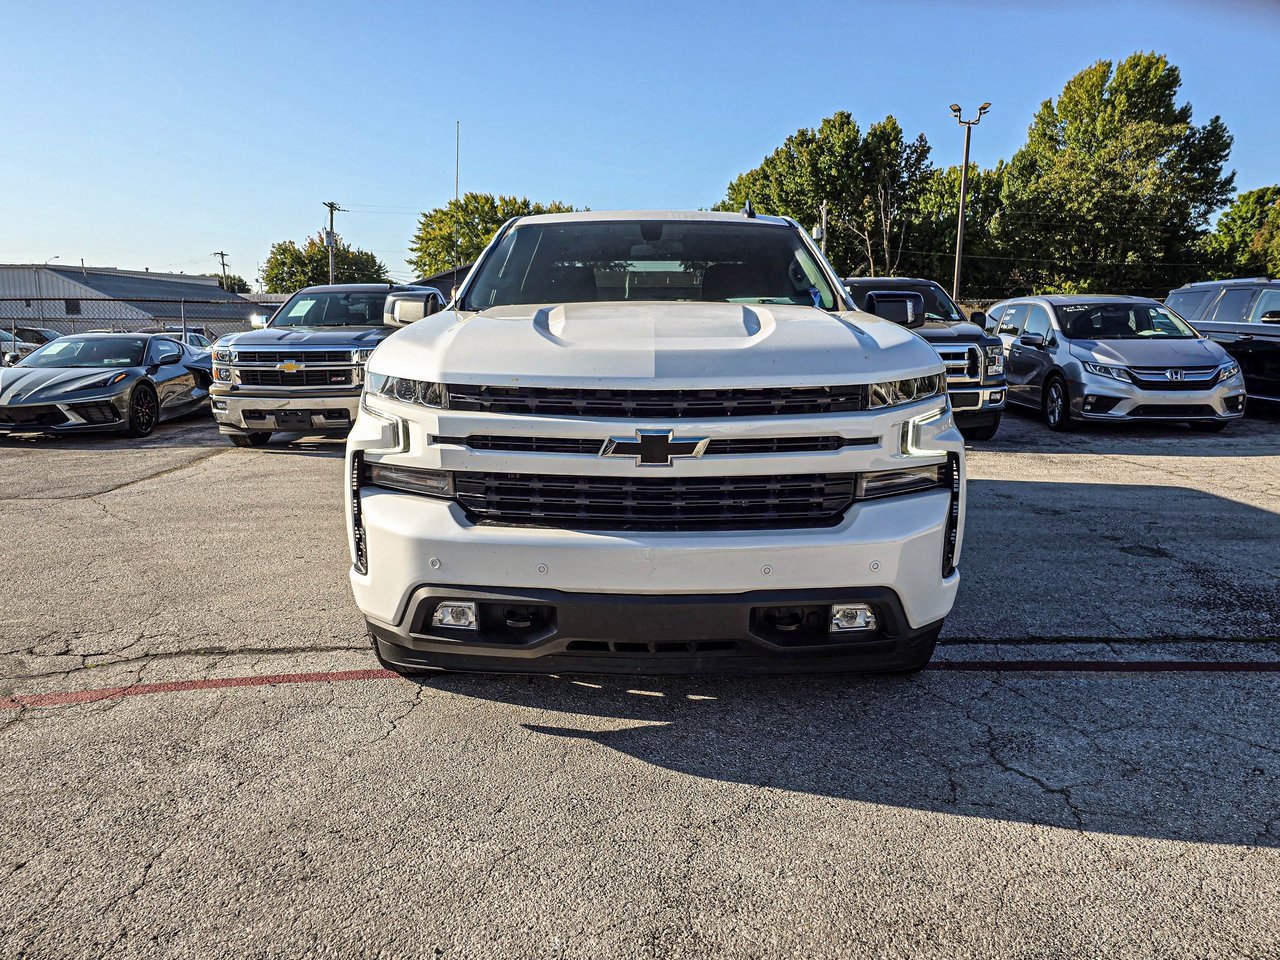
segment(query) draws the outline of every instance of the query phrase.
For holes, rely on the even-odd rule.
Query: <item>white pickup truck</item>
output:
[[[839,278],[794,220],[742,215],[706,212],[591,212],[519,218],[502,227],[444,311],[425,316],[386,339],[373,353],[347,452],[347,510],[352,586],[380,660],[395,671],[476,670],[512,672],[717,673],[920,669],[927,663],[956,594],[965,505],[964,448],[949,408],[942,362],[928,343],[897,324],[856,310]]]

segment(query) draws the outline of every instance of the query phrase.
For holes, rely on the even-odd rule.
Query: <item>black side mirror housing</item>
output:
[[[1043,334],[1036,333],[1023,333],[1018,338],[1018,342],[1025,346],[1033,348],[1043,348],[1047,342]]]
[[[21,358],[19,354],[15,352],[7,352],[3,354],[3,366],[15,366]]]
[[[1271,310],[1263,313],[1259,318],[1262,323],[1280,324],[1280,310]]]
[[[889,290],[887,291],[873,291],[866,294],[864,310],[877,316],[900,324],[908,328],[918,327],[924,324],[926,318],[924,298],[921,294],[904,290]]]
[[[985,329],[989,322],[988,316],[982,310],[974,310],[969,316],[969,321]]]

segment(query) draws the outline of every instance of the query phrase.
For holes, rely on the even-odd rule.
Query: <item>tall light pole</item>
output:
[[[960,280],[964,230],[964,217],[967,189],[970,146],[972,127],[978,124],[983,116],[990,108],[991,104],[987,101],[979,107],[976,115],[970,120],[962,120],[962,107],[957,104],[952,104],[950,109],[957,122],[965,129],[957,230],[956,255],[953,281],[952,300],[958,300]]]
[[[335,249],[336,241],[334,231],[334,213],[339,212],[347,212],[336,202],[329,201],[322,204],[329,210],[329,226],[326,241],[328,249],[329,282],[332,286],[335,281]]]

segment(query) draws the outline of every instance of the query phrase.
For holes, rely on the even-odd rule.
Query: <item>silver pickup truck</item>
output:
[[[436,288],[410,285],[346,284],[307,287],[295,293],[269,320],[255,321],[255,329],[223,337],[213,346],[212,412],[221,432],[237,446],[248,447],[266,444],[274,431],[345,436],[356,418],[364,377],[364,364],[377,345],[399,326],[397,318],[383,315],[389,293],[412,294],[404,302],[426,315],[441,310],[446,297]]]

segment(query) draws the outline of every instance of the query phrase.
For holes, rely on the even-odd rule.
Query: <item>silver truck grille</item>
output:
[[[948,386],[980,383],[982,375],[982,351],[977,345],[956,346],[935,344],[935,349],[943,361],[945,367]]]

